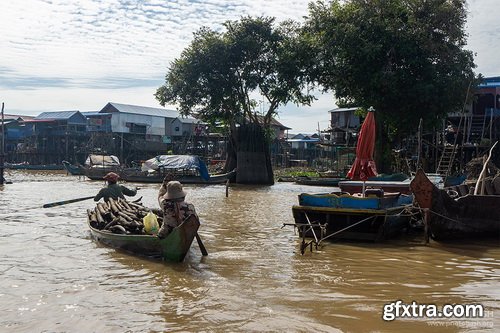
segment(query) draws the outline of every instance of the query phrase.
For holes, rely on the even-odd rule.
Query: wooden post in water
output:
[[[5,139],[5,135],[4,116],[4,103],[2,102],[1,112],[2,130],[1,150],[0,153],[0,185],[4,185],[4,165]]]

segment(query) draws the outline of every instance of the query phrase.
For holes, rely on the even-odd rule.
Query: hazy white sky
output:
[[[167,67],[191,41],[193,32],[204,26],[218,29],[223,21],[239,19],[242,15],[257,15],[275,16],[278,20],[289,19],[301,20],[307,13],[307,0],[78,0],[3,0],[0,12],[0,102],[5,102],[5,113],[36,115],[44,111],[78,110],[83,111],[98,111],[108,102],[160,107],[153,94],[163,82]],[[467,29],[469,36],[468,48],[476,53],[477,71],[488,77],[500,75],[500,0],[468,0],[469,14]],[[328,127],[329,119],[328,110],[337,107],[331,95],[318,95],[319,99],[310,107],[298,107],[291,105],[281,108],[278,120],[292,129],[292,133],[311,133]]]

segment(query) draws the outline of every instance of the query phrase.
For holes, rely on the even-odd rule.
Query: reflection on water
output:
[[[97,244],[91,239],[85,223],[86,210],[93,206],[92,200],[46,209],[39,208],[45,203],[92,195],[104,184],[56,172],[10,171],[5,176],[14,183],[0,187],[0,249],[3,258],[0,264],[0,332],[76,332],[248,331],[347,332],[455,332],[470,331],[479,324],[479,331],[500,331],[500,283],[500,250],[497,242],[476,242],[472,244],[425,244],[419,235],[381,244],[327,243],[317,251],[300,254],[298,237],[291,228],[282,228],[282,224],[293,222],[291,208],[300,192],[321,192],[329,189],[281,183],[271,187],[245,186],[231,187],[227,198],[224,186],[187,186],[188,200],[194,204],[202,220],[200,234],[210,255],[203,258],[195,241],[184,263],[170,264],[138,257]],[[398,319],[388,323],[382,320],[382,305],[397,300],[442,306],[447,303],[480,303],[487,308],[487,318],[458,320]],[[160,184],[131,184],[140,186],[144,204],[156,207],[156,193]]]

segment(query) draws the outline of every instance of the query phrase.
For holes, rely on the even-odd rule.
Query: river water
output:
[[[209,253],[203,258],[195,241],[184,263],[174,264],[138,257],[103,246],[92,240],[86,225],[86,210],[93,207],[92,199],[43,210],[42,204],[96,194],[104,184],[59,172],[7,171],[6,178],[13,182],[0,187],[0,276],[0,332],[321,332],[500,332],[500,243],[493,241],[479,241],[472,243],[439,244],[435,242],[425,245],[419,234],[380,244],[327,242],[320,249],[300,255],[298,236],[291,227],[282,228],[283,223],[293,223],[291,208],[300,192],[324,192],[332,189],[283,183],[268,187],[231,186],[226,198],[225,185],[186,186],[188,200],[194,204],[202,221],[199,233]],[[382,320],[384,305],[398,300],[441,306],[451,303],[480,304],[485,308],[485,318],[398,318],[392,321]],[[139,194],[145,205],[155,207],[159,184],[128,184],[140,186]]]

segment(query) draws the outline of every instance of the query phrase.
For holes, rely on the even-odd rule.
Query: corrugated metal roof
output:
[[[479,84],[479,88],[495,87],[499,87],[500,85],[500,77],[490,77],[488,78],[484,78],[483,81]]]
[[[351,108],[336,108],[328,111],[329,113],[334,112],[350,112],[355,111],[359,109],[359,107],[353,107]]]
[[[111,113],[102,113],[98,111],[87,111],[85,112],[81,112],[85,117],[96,116],[100,116],[111,115]]]
[[[67,119],[71,118],[74,115],[80,111],[56,111],[54,112],[44,112],[35,117],[34,119],[40,120],[41,119],[55,119],[53,120]]]
[[[168,118],[176,118],[180,115],[177,111],[173,110],[158,108],[140,106],[123,104],[118,103],[110,102],[99,112],[102,112],[110,106],[114,107],[117,111],[124,113],[128,113],[146,115],[163,117]]]
[[[181,123],[188,124],[207,124],[196,118],[187,118],[177,117],[176,119],[178,119]],[[173,122],[175,119],[174,120],[171,121]]]

